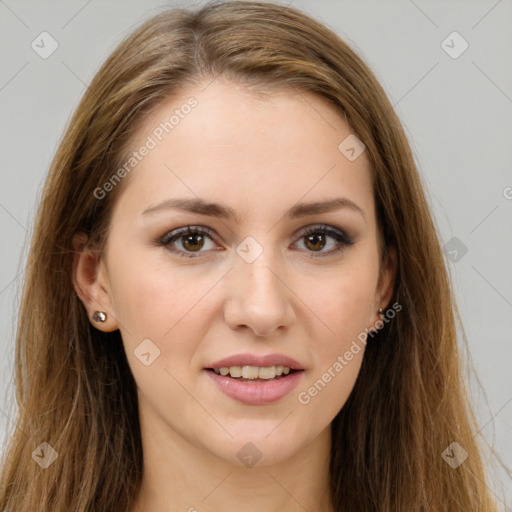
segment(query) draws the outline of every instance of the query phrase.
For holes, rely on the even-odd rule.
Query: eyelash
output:
[[[183,251],[168,247],[170,243],[177,240],[186,235],[206,235],[215,241],[215,237],[210,229],[202,226],[186,226],[169,232],[155,242],[160,246],[164,246],[170,251],[181,257],[190,258],[199,257],[200,253],[205,251],[198,251],[194,253]],[[344,232],[336,228],[326,225],[315,225],[306,228],[298,239],[298,241],[312,234],[319,233],[325,234],[332,238],[338,243],[338,247],[327,252],[320,252],[310,251],[313,257],[325,257],[341,251],[347,246],[353,245],[354,241]]]

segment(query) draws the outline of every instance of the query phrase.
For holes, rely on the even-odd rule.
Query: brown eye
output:
[[[317,251],[321,250],[325,247],[326,243],[325,238],[323,234],[315,233],[317,234],[308,235],[304,237],[305,243],[306,246],[313,251]]]
[[[195,257],[200,255],[200,254],[216,247],[209,229],[202,227],[197,227],[188,226],[171,231],[161,238],[158,243],[167,248],[172,252],[184,257]],[[211,240],[211,247],[207,247],[207,240]],[[206,246],[206,251],[202,249]]]
[[[182,236],[182,246],[187,250],[194,251],[198,251],[203,247],[204,243],[204,239],[203,235],[199,234],[192,234],[187,236]]]
[[[353,244],[354,242],[346,233],[336,228],[326,225],[309,227],[301,236],[300,241],[304,241],[304,245],[307,251],[308,252],[313,253],[312,256],[328,256],[341,250]],[[328,246],[328,250],[322,250]],[[330,239],[334,242],[329,243]]]

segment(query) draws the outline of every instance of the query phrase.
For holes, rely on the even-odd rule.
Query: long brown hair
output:
[[[336,34],[296,9],[264,2],[210,3],[197,10],[170,9],[148,20],[120,44],[95,76],[77,108],[52,163],[37,214],[27,266],[17,329],[16,352],[16,394],[18,409],[1,476],[0,511],[127,511],[141,483],[142,454],[135,383],[128,365],[119,331],[104,334],[90,325],[86,310],[73,288],[73,234],[84,231],[101,253],[107,236],[112,209],[126,179],[100,200],[94,194],[119,168],[138,125],[150,111],[191,83],[208,83],[220,76],[272,91],[276,87],[290,87],[298,91],[310,91],[329,101],[363,142],[370,157],[378,222],[386,247],[397,247],[398,265],[392,302],[403,306],[399,314],[368,341],[360,373],[350,397],[332,423],[331,496],[336,511],[495,511],[487,486],[479,445],[473,435],[476,425],[462,376],[462,361],[458,350],[455,319],[460,320],[435,226],[406,135],[382,87],[364,61]],[[441,455],[455,441],[469,454],[466,460],[455,469]],[[33,452],[50,453],[46,441],[59,456],[45,469],[35,462]]]

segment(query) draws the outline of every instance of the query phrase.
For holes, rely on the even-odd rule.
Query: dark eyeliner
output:
[[[186,235],[206,235],[215,242],[215,237],[213,233],[209,228],[202,226],[193,226],[189,225],[167,232],[164,236],[160,237],[155,241],[156,245],[164,247],[171,252],[181,257],[192,258],[200,256],[200,252],[210,252],[208,251],[196,251],[198,252],[184,251],[168,247],[170,243]],[[327,252],[305,251],[312,257],[322,257],[331,255],[340,251],[349,246],[354,244],[353,239],[346,234],[343,230],[327,225],[312,225],[302,230],[297,237],[297,241],[312,234],[321,233],[326,235],[334,239],[338,243],[338,247]]]
[[[171,231],[167,233],[162,237],[158,240],[161,245],[167,245],[170,241],[186,234],[196,234],[207,235],[213,237],[211,231],[207,228],[200,226],[187,226]]]
[[[331,255],[342,250],[347,246],[350,246],[354,244],[354,240],[346,234],[346,232],[328,225],[313,225],[315,226],[310,226],[301,232],[299,239],[301,239],[312,234],[321,233],[328,235],[338,242],[339,246],[327,252],[322,252],[308,251],[313,255],[320,257]]]
[[[201,235],[206,235],[215,241],[212,231],[208,228],[201,226],[192,226],[188,225],[168,232],[163,236],[157,239],[156,244],[164,247],[171,252],[181,257],[190,258],[198,257],[202,251],[197,251],[197,253],[183,251],[167,247],[171,242],[177,240],[185,235],[192,235],[196,234]]]

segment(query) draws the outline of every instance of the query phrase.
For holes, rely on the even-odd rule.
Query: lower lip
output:
[[[258,380],[254,382],[239,381],[230,377],[220,375],[211,370],[202,370],[207,373],[223,393],[229,397],[249,405],[263,405],[273,403],[284,397],[294,389],[302,378],[304,371],[296,371],[284,377],[274,380]]]

